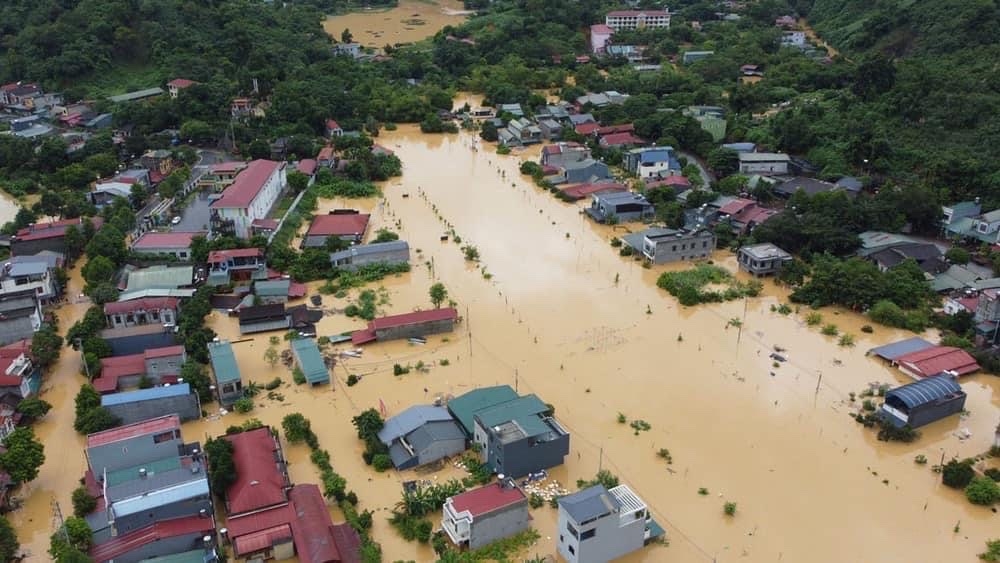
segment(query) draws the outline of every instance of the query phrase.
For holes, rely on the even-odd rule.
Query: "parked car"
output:
[[[180,223],[182,220],[183,219],[179,216],[176,216],[172,218],[171,223],[172,225],[176,225]]]

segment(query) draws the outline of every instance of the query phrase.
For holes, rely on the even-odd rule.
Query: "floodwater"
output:
[[[262,384],[278,376],[286,382],[275,399],[259,395],[252,415],[218,414],[184,427],[185,439],[202,440],[252,416],[278,428],[284,415],[299,411],[309,418],[333,464],[375,517],[374,538],[383,544],[384,560],[434,560],[430,547],[404,542],[385,522],[407,479],[443,480],[462,473],[450,465],[436,472],[376,473],[364,464],[350,418],[383,402],[390,416],[412,405],[462,393],[477,386],[509,384],[555,405],[557,419],[572,433],[570,453],[551,478],[573,490],[575,479],[591,477],[601,466],[616,474],[645,500],[670,537],[670,547],[651,546],[622,560],[629,563],[673,561],[970,561],[997,532],[997,516],[941,485],[937,475],[912,461],[920,453],[931,460],[979,454],[991,445],[1000,399],[1000,379],[982,374],[964,379],[969,415],[932,423],[915,444],[883,444],[847,416],[853,409],[848,396],[874,382],[904,383],[900,375],[864,355],[868,348],[905,336],[904,332],[877,327],[871,336],[860,331],[865,320],[847,311],[823,309],[824,320],[855,336],[857,346],[844,349],[803,322],[804,312],[783,316],[770,308],[785,301],[785,291],[768,283],[762,298],[686,309],[654,285],[659,272],[684,266],[645,268],[611,248],[609,239],[639,225],[598,226],[583,217],[578,205],[559,202],[518,175],[520,158],[536,158],[538,149],[501,157],[470,134],[423,136],[415,126],[403,126],[378,138],[403,160],[404,175],[385,184],[382,200],[321,201],[320,212],[347,205],[373,214],[369,237],[383,225],[411,243],[413,271],[376,284],[388,298],[379,313],[392,314],[430,307],[428,287],[443,282],[463,317],[453,334],[431,336],[422,347],[402,341],[367,345],[361,358],[347,358],[335,366],[333,384],[313,389],[292,385],[289,369],[263,361],[271,333],[233,344],[244,379]],[[36,555],[44,552],[52,522],[49,503],[53,496],[69,511],[69,496],[84,465],[80,439],[72,431],[72,398],[79,378],[79,356],[68,350],[47,383],[46,399],[57,406],[39,427],[49,458],[23,509],[12,516],[23,541]],[[320,336],[363,327],[364,323],[337,313],[358,295],[356,289],[342,299],[324,295]],[[556,554],[555,510],[546,506],[532,512],[541,540],[523,555]],[[318,482],[305,445],[286,446],[293,482]],[[224,338],[240,340],[236,320],[214,311],[208,322]],[[618,413],[650,423],[651,429],[638,435],[616,421]],[[786,347],[789,361],[775,368],[767,356],[773,346]],[[86,307],[72,304],[60,312],[64,330]],[[476,245],[482,258],[477,265],[464,261],[460,245]],[[394,377],[393,364],[428,366],[427,370]],[[727,252],[717,252],[715,262],[735,271],[735,259]],[[722,514],[725,500],[739,504],[735,518]],[[439,240],[452,227],[463,243]],[[671,451],[671,465],[655,455],[661,447]],[[349,373],[363,377],[355,387],[344,384]],[[743,320],[743,331],[726,325],[733,317]],[[967,428],[972,437],[960,441],[958,430]]]
[[[447,25],[457,25],[463,22],[469,14],[459,0],[424,1],[414,0],[402,0],[396,7],[389,9],[374,9],[340,15],[329,16],[324,22],[324,29],[339,42],[343,29],[350,29],[354,40],[366,47],[377,48],[395,44],[416,42],[433,35]]]
[[[17,213],[23,205],[21,201],[4,191],[0,190],[0,225],[14,220]]]

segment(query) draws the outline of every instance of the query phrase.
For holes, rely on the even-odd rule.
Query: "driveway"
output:
[[[177,232],[190,232],[207,231],[209,227],[210,209],[209,193],[205,191],[197,191],[187,208],[180,212],[181,222],[177,225],[172,227],[172,231]]]

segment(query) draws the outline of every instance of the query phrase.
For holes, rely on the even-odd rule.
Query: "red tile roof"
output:
[[[181,248],[190,248],[192,239],[197,236],[206,234],[202,232],[171,232],[167,233],[155,232],[147,232],[142,235],[133,244],[133,248],[138,249]]]
[[[647,189],[651,189],[669,186],[676,186],[687,187],[691,185],[689,179],[682,175],[672,175],[663,178],[647,181],[645,183]]]
[[[622,133],[614,133],[606,135],[601,138],[600,143],[603,146],[619,146],[645,144],[644,140],[636,136],[630,132],[624,132]]]
[[[324,146],[319,152],[317,156],[317,160],[332,160],[334,153],[334,149],[329,146]]]
[[[268,427],[264,427],[256,430],[225,436],[234,446],[234,461],[237,471],[237,478],[227,491],[227,505],[229,514],[236,514],[256,510],[288,501],[284,490],[287,484],[285,475],[278,470],[276,458],[278,446]]]
[[[288,297],[293,298],[299,298],[304,296],[307,292],[307,287],[304,283],[294,282],[294,281],[290,283],[288,293]]]
[[[934,346],[898,357],[895,362],[920,377],[927,377],[934,376],[946,371],[954,371],[959,375],[963,375],[978,371],[980,367],[974,358],[966,352],[958,348],[945,346]]]
[[[108,430],[88,435],[87,440],[87,448],[96,447],[140,436],[159,433],[180,428],[180,420],[178,415],[171,414]]]
[[[772,209],[764,208],[754,205],[745,209],[741,212],[733,216],[733,218],[740,222],[747,224],[753,223],[758,225],[763,223],[778,213],[778,211]]]
[[[369,343],[375,341],[377,338],[374,329],[370,327],[364,329],[358,330],[351,334],[351,338],[352,344],[357,345]]]
[[[573,142],[564,142],[545,146],[544,146],[541,154],[550,155],[560,154],[564,152],[569,152],[569,149],[577,149],[583,147],[579,143]]]
[[[311,176],[316,173],[317,165],[317,161],[313,159],[303,159],[298,162],[297,167],[297,171],[307,175]]]
[[[155,310],[170,309],[177,310],[179,301],[174,297],[148,297],[146,298],[134,299],[126,301],[110,302],[104,305],[104,312],[106,315],[115,314],[121,314],[143,310],[148,311]]]
[[[564,195],[575,200],[582,199],[596,193],[624,192],[629,190],[623,185],[618,183],[608,182],[603,183],[591,183],[574,185],[561,190]]]
[[[240,536],[253,533],[289,523],[293,518],[291,510],[286,503],[269,509],[238,515],[227,516],[226,527],[230,537],[235,539]]]
[[[223,191],[222,197],[211,204],[210,208],[247,208],[263,188],[265,184],[272,175],[284,166],[284,163],[267,160],[254,160],[243,170],[238,174],[232,184]]]
[[[145,360],[164,357],[179,356],[184,353],[184,346],[178,345],[174,346],[148,349],[142,353],[101,359],[101,376],[93,381],[94,388],[103,394],[117,391],[119,378],[132,375],[141,375],[146,373]]]
[[[247,163],[242,161],[228,161],[226,162],[222,162],[211,165],[210,170],[214,173],[235,172],[246,168]]]
[[[23,241],[32,240],[36,240],[60,237],[64,236],[66,229],[71,225],[75,225],[79,227],[84,223],[82,218],[69,219],[49,222],[37,223],[24,228],[17,231],[16,238]],[[99,229],[103,224],[103,218],[99,217],[92,217],[90,218],[95,230]]]
[[[755,202],[751,200],[747,199],[738,198],[726,204],[719,209],[720,214],[734,215],[744,210],[748,206],[753,205]]]
[[[306,234],[308,236],[343,236],[359,234],[366,232],[370,216],[369,214],[352,213],[354,214],[336,214],[322,215],[315,217]]]
[[[602,136],[616,133],[633,132],[635,131],[634,124],[630,123],[627,124],[613,125],[601,127],[597,130],[597,134]]]
[[[524,501],[526,497],[522,491],[516,487],[501,487],[498,483],[494,483],[462,493],[450,498],[452,505],[456,512],[469,511],[475,517]]]
[[[596,24],[590,26],[591,33],[605,33],[610,34],[614,32],[614,30],[608,26],[604,24]]]
[[[208,263],[216,263],[225,261],[230,258],[235,258],[256,257],[263,256],[263,252],[258,248],[244,248],[242,249],[214,250],[210,252],[207,259]]]
[[[456,320],[458,316],[456,309],[448,307],[449,308],[437,308],[378,318],[370,321],[369,327],[375,330],[379,330],[436,321],[447,320]]]
[[[188,517],[162,520],[133,532],[112,538],[106,542],[95,546],[90,550],[89,555],[94,561],[101,563],[119,558],[126,554],[151,543],[197,533],[201,535],[214,535],[214,526],[213,519],[208,517],[190,516]]]
[[[176,87],[180,89],[186,88],[191,86],[197,84],[197,82],[187,79],[181,78],[176,78],[167,83],[168,86],[172,86]]]
[[[583,135],[589,135],[595,133],[600,127],[599,123],[589,122],[575,126],[576,133]]]

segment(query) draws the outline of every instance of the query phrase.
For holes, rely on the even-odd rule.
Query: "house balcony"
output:
[[[460,546],[468,542],[471,536],[471,520],[467,517],[460,517],[456,515],[450,510],[450,506],[446,505],[443,513],[442,522],[442,527],[453,543]]]

